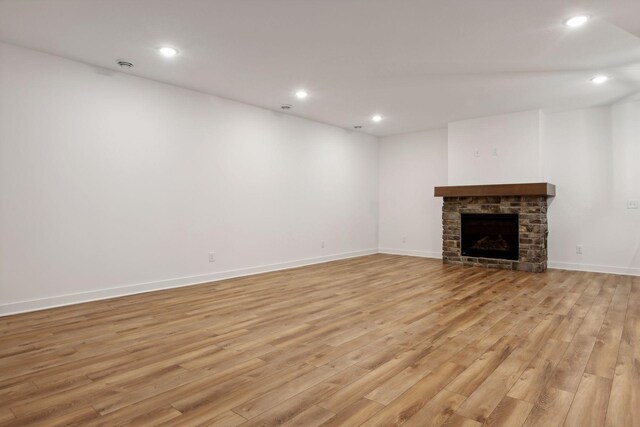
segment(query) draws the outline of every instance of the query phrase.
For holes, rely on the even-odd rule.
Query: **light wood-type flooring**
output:
[[[442,265],[438,260],[388,255],[374,255],[295,269],[0,318],[0,425],[47,425],[288,426],[545,426],[640,426],[640,277],[555,270],[537,274]]]

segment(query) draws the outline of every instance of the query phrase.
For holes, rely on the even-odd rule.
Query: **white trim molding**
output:
[[[567,270],[614,274],[623,275],[640,276],[640,268],[608,266],[587,264],[548,261],[548,268]],[[379,253],[386,254],[412,256],[438,259],[442,259],[442,255],[441,252],[434,252],[417,250],[413,250],[390,248],[379,248]]]
[[[429,258],[442,259],[442,252],[436,252],[417,250],[402,249],[390,248],[379,248],[378,252],[384,254],[400,255],[420,257]]]
[[[370,255],[378,253],[378,249],[376,248],[303,259],[259,266],[200,275],[129,285],[92,291],[55,296],[32,300],[16,302],[0,305],[0,316],[22,313],[87,302],[174,288],[190,286],[264,273],[338,260]]]
[[[621,275],[625,275],[640,276],[640,268],[626,267],[608,266],[576,263],[572,263],[549,261],[548,264],[548,268],[578,271],[605,273]]]
[[[442,255],[438,252],[390,248],[379,248],[362,250],[272,264],[200,275],[136,284],[93,291],[55,296],[40,299],[16,302],[0,305],[0,316],[41,310],[75,304],[155,291],[196,285],[264,273],[277,271],[310,265],[375,254],[377,253],[441,259]],[[619,267],[549,261],[548,268],[625,275],[640,276],[640,268]]]

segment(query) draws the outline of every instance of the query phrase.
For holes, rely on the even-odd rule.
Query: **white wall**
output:
[[[44,54],[0,43],[0,314],[196,282],[270,269],[373,252],[377,249],[378,146],[376,138],[120,73],[115,73]],[[208,251],[215,251],[215,263],[208,263]]]
[[[419,251],[440,253],[441,199],[431,198],[434,186],[547,181],[557,185],[557,197],[550,199],[549,216],[549,263],[550,267],[640,275],[640,209],[627,209],[627,200],[640,200],[640,101],[606,107],[541,114],[535,111],[498,116],[453,123],[448,126],[448,143],[427,144],[427,133],[415,133],[382,139],[380,153],[380,247],[401,248],[401,236],[407,236],[407,243],[416,239],[421,242]],[[413,202],[417,204],[429,203],[429,208],[410,206],[409,200],[422,193],[427,199]],[[491,155],[493,147],[498,147],[498,156]],[[582,255],[575,253],[578,245],[582,246]],[[474,150],[480,150],[480,157],[474,157]],[[439,173],[448,176],[447,183]],[[448,164],[446,170],[437,167]]]
[[[640,101],[606,107],[541,115],[536,111],[452,123],[447,129],[382,138],[379,148],[376,138],[115,72],[0,43],[0,314],[204,281],[332,259],[380,251],[439,257],[441,252],[441,199],[432,197],[434,185],[548,180],[558,185],[558,196],[550,204],[550,265],[558,267],[640,274],[640,210],[626,210],[626,200],[640,200]],[[208,251],[216,251],[214,264],[208,262]],[[583,245],[583,255],[575,254],[575,245]]]
[[[541,178],[540,159],[540,112],[536,110],[453,122],[448,124],[448,185],[462,185],[531,182],[539,182]]]
[[[379,244],[380,252],[433,257],[441,257],[442,249],[442,226],[441,219],[442,199],[433,197],[433,186],[447,184],[447,129],[442,129],[380,138],[379,181]]]
[[[557,196],[551,202],[549,210],[549,251],[550,267],[635,274],[640,274],[640,210],[629,210],[626,205],[628,200],[640,200],[640,102],[619,104],[614,106],[545,114],[543,132],[543,167],[545,180],[557,184]],[[577,245],[582,246],[582,254],[576,254]]]

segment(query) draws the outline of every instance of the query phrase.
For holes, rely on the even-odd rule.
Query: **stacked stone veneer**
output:
[[[454,264],[506,269],[533,272],[544,272],[547,267],[547,237],[548,233],[547,214],[547,196],[499,196],[497,197],[445,197],[443,205],[443,262],[447,264]],[[518,261],[461,256],[461,213],[490,214],[519,214],[519,257]]]

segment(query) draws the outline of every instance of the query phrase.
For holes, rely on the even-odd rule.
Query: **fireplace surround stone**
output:
[[[470,191],[461,191],[459,187],[436,187],[436,195],[444,198],[442,213],[443,233],[443,262],[447,264],[464,265],[534,272],[544,272],[547,267],[547,247],[548,225],[547,219],[548,197],[555,195],[555,187],[545,183],[546,189],[537,192],[541,194],[516,194],[520,193],[533,193],[537,191],[524,191],[520,186],[537,184],[516,184],[508,191],[497,191],[494,186],[468,186]],[[519,227],[519,255],[517,260],[513,260],[465,256],[461,255],[461,217],[462,213],[483,214],[517,214]],[[486,195],[477,195],[483,193],[480,187],[484,187]],[[443,190],[449,188],[456,190],[449,192]],[[456,196],[447,196],[452,193]],[[466,196],[462,194],[473,194]]]

